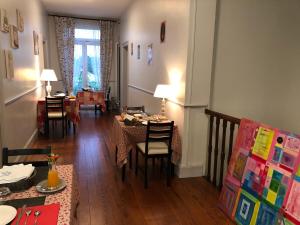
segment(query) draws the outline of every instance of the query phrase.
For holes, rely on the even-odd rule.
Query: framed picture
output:
[[[4,50],[4,56],[5,64],[6,78],[9,79],[13,79],[14,75],[13,59],[13,55],[11,50]]]
[[[16,26],[12,25],[9,26],[10,35],[10,39],[11,47],[14,48],[19,48],[19,43],[18,32],[18,28]]]
[[[152,64],[153,56],[153,46],[151,43],[149,46],[148,44],[147,51],[147,61],[148,65],[151,65]]]
[[[133,43],[131,41],[131,57],[133,54]]]
[[[140,53],[140,45],[138,45],[137,48],[137,59],[140,59],[141,58]]]
[[[7,13],[5,9],[0,9],[0,30],[3,32],[9,32],[9,25],[8,20]]]
[[[160,34],[160,40],[162,44],[165,40],[166,25],[166,24],[165,20],[164,22],[161,23]]]
[[[22,32],[24,31],[24,22],[23,17],[20,11],[20,10],[17,9],[16,11],[17,17],[17,26],[19,31]]]
[[[33,36],[34,50],[34,55],[39,55],[39,37],[36,31],[33,31]]]

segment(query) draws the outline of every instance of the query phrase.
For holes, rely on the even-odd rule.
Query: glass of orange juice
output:
[[[58,155],[52,154],[48,156],[48,161],[49,167],[47,183],[48,188],[54,188],[58,186],[59,180],[58,171],[56,169],[56,162],[59,157]]]

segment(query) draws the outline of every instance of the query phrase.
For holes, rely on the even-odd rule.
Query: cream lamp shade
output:
[[[154,97],[161,98],[162,98],[161,109],[161,113],[160,113],[164,118],[165,114],[165,98],[171,97],[171,86],[169,85],[162,84],[158,84],[154,93]]]
[[[50,81],[56,81],[58,80],[56,76],[55,71],[50,69],[44,69],[42,72],[41,76],[41,80],[43,81],[47,81],[48,82],[46,88],[47,93],[47,97],[51,97],[50,93],[52,88],[50,84]]]
[[[171,89],[170,85],[160,84],[158,84],[155,91],[154,96],[154,97],[161,98],[166,98],[171,97]]]

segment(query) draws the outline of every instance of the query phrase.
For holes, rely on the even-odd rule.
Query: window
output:
[[[100,30],[90,29],[75,29],[75,33],[74,56],[74,63],[73,86],[73,91],[75,95],[79,91],[83,88],[90,88],[94,90],[99,90],[101,86],[100,81],[101,83],[100,74]]]

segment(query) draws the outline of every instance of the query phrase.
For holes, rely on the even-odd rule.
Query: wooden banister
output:
[[[208,148],[207,175],[207,179],[220,189],[223,184],[223,179],[224,171],[228,164],[232,153],[233,143],[235,128],[239,126],[240,122],[240,119],[235,117],[217,112],[205,108],[205,114],[209,116],[209,127]],[[230,124],[229,129],[229,135],[227,135],[228,131],[227,132],[228,123]],[[219,142],[220,134],[222,134],[222,138]],[[226,141],[226,139],[228,136],[230,140]],[[220,149],[219,143],[221,143],[221,147]],[[225,160],[228,162],[225,165]],[[228,143],[228,145],[225,144]]]

